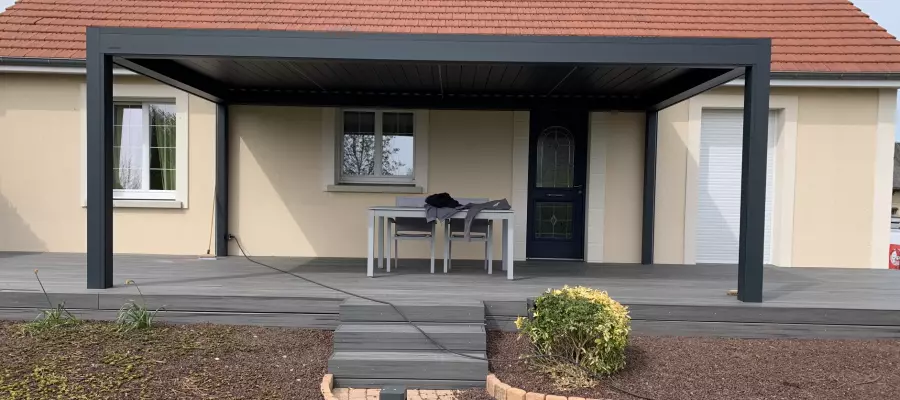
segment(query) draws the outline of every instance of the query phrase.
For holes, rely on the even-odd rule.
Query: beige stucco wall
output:
[[[661,111],[658,116],[658,145],[656,178],[657,186],[656,193],[654,229],[654,261],[658,263],[671,264],[681,264],[684,259],[685,185],[687,184],[686,169],[688,158],[689,106],[688,102],[682,102]]]
[[[794,143],[789,145],[787,135],[780,135],[777,146],[776,176],[791,176],[787,159],[794,158],[795,183],[784,183],[779,179],[776,190],[793,190],[794,200],[781,204],[776,200],[776,214],[781,216],[777,207],[792,207],[786,215],[794,231],[781,248],[790,247],[789,262],[782,265],[829,267],[873,267],[872,242],[882,240],[873,235],[873,203],[877,192],[874,178],[877,169],[885,166],[876,163],[879,93],[878,89],[842,89],[772,88],[773,104],[790,104],[790,98],[796,102],[796,121],[780,121],[780,129],[793,122],[795,131]],[[700,139],[691,135],[692,124],[691,101],[704,103],[703,96],[734,96],[738,102],[743,93],[741,88],[727,87],[714,90],[697,98],[680,103],[660,113],[659,150],[657,172],[655,243],[655,261],[659,263],[681,263],[692,256],[687,253],[685,226],[695,217],[689,203],[697,199],[687,191],[696,172],[690,166],[696,162]],[[776,225],[775,241],[780,228]]]
[[[605,175],[603,179],[604,212],[603,225],[603,263],[640,263],[642,218],[643,166],[645,119],[643,113],[612,112],[614,113],[599,113],[600,124],[592,124],[592,140],[599,140],[596,136],[602,135],[605,142]]]
[[[780,129],[793,125],[793,145],[778,136],[778,189],[793,194],[776,214],[781,215],[794,232],[781,240],[789,250],[783,266],[871,267],[880,244],[878,220],[873,217],[883,189],[876,183],[884,167],[876,150],[893,121],[885,120],[886,96],[875,89],[814,89],[772,88],[773,97],[796,99],[793,120],[780,122]],[[325,192],[322,179],[326,158],[322,150],[322,108],[246,107],[232,107],[231,229],[252,254],[334,257],[364,257],[366,209],[372,205],[392,204],[397,194]],[[0,195],[0,251],[84,252],[85,222],[82,146],[84,113],[83,75],[56,75],[0,74]],[[598,113],[605,117],[592,120],[588,201],[588,258],[610,262],[639,262],[644,117],[627,113]],[[524,120],[516,125],[514,112],[442,111],[429,111],[428,192],[447,191],[458,197],[513,198],[515,175],[513,150],[518,126],[520,143],[527,137]],[[189,99],[189,206],[185,209],[115,209],[115,250],[120,253],[200,254],[206,251],[212,214],[215,106],[192,95]],[[691,243],[685,232],[692,219],[689,188],[699,145],[690,104],[700,98],[678,104],[660,113],[655,236],[657,263],[684,263]],[[427,245],[413,242],[401,244],[402,257],[427,257]],[[481,258],[480,244],[455,245],[456,258]],[[147,85],[150,80],[118,76],[116,86]],[[703,95],[741,97],[741,88],[722,88]],[[495,258],[500,256],[500,237],[496,235]],[[794,158],[792,172],[783,159]]]
[[[318,108],[245,106],[230,108],[232,136],[231,228],[251,254],[329,257],[365,257],[367,207],[378,205],[393,205],[397,194],[327,192],[322,189],[322,169],[327,163],[321,144],[322,110]],[[429,114],[429,188],[448,192],[457,197],[510,198],[512,191],[512,156],[513,112],[441,111],[431,110]],[[454,258],[482,258],[483,243],[457,243],[454,247]],[[428,247],[424,242],[400,242],[401,257],[428,258]],[[499,228],[494,247],[496,258],[501,254]],[[442,257],[443,248],[439,242],[436,250],[438,259]]]
[[[809,89],[800,92],[800,104],[798,116],[796,205],[794,212],[795,234],[793,240],[795,266],[809,266],[872,267],[871,262],[873,197],[875,192],[873,176],[876,141],[875,133],[878,107],[878,92],[874,90],[821,90]],[[889,210],[884,210],[884,219],[888,221]]]
[[[0,149],[0,227],[0,251],[26,251],[85,252],[86,216],[84,190],[82,150],[84,111],[83,75],[54,75],[0,74],[0,133],[4,144]],[[212,202],[214,167],[213,161],[215,106],[191,95],[189,102],[190,196],[195,200],[186,210],[117,208],[114,212],[114,246],[117,253],[131,253],[201,254],[207,250]],[[135,77],[117,76],[116,87],[147,84],[152,81]]]

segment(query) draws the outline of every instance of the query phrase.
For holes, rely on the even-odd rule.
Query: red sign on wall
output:
[[[889,269],[900,270],[900,244],[891,244],[890,247],[889,265]]]

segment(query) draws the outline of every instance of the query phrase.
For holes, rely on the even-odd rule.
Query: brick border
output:
[[[333,394],[333,374],[325,374],[323,378],[321,385],[321,393],[324,400],[338,400]]]
[[[519,388],[515,388],[501,381],[493,374],[488,374],[486,381],[486,387],[485,389],[490,396],[497,400],[600,400],[598,399],[587,399],[580,397],[569,397],[545,394],[543,393],[527,392]]]

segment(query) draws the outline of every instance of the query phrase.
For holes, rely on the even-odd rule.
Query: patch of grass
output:
[[[23,333],[32,335],[61,328],[70,327],[80,324],[80,320],[70,313],[65,307],[65,302],[54,305],[50,299],[39,277],[39,270],[35,268],[34,274],[45,297],[50,308],[41,311],[34,321],[23,326],[22,331]]]
[[[125,304],[119,311],[116,322],[119,327],[119,332],[129,332],[137,330],[148,330],[153,326],[153,322],[160,309],[153,311],[147,308],[145,299],[137,283],[132,280],[127,280],[125,285],[134,285],[136,288],[141,298],[141,305],[132,300]]]

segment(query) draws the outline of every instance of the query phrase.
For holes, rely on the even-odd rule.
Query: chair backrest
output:
[[[395,205],[398,207],[424,207],[426,203],[425,202],[425,197],[396,197],[396,201]]]

